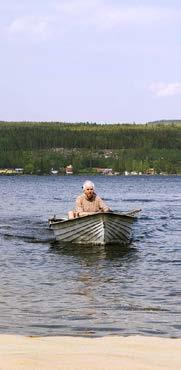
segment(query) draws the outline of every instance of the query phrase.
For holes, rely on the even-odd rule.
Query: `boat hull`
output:
[[[53,230],[55,238],[58,241],[72,243],[74,244],[97,245],[118,244],[125,245],[129,244],[131,239],[132,233],[132,225],[135,218],[133,214],[118,214],[109,212],[107,213],[99,213],[77,218],[70,220],[63,220],[49,219],[49,227]]]

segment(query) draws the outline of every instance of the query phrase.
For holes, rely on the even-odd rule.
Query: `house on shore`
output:
[[[58,170],[54,170],[52,167],[51,172],[52,175],[57,175],[58,174]]]
[[[24,170],[23,168],[15,168],[16,174],[23,174]]]
[[[155,169],[153,168],[149,168],[146,172],[147,175],[155,175],[156,173]]]
[[[70,163],[70,165],[66,166],[65,171],[67,175],[73,175],[73,167]]]
[[[112,168],[98,168],[100,167],[96,168],[96,172],[99,174],[108,175],[113,175],[113,171]]]
[[[10,168],[1,168],[0,171],[0,175],[12,175],[23,174],[24,170],[23,168],[14,168],[16,169],[12,168],[14,169]]]

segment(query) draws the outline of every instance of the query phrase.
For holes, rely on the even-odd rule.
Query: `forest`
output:
[[[0,168],[23,168],[24,173],[31,174],[49,174],[52,168],[63,174],[67,165],[72,164],[75,174],[84,173],[95,173],[98,168],[111,168],[116,172],[121,174],[125,171],[134,171],[147,173],[150,168],[154,169],[155,173],[181,174],[181,120],[174,121],[166,121],[149,122],[144,124],[104,124],[88,123],[42,122],[8,122],[0,121]]]

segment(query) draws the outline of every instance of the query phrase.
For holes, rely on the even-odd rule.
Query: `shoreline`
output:
[[[141,175],[137,174],[135,175],[131,174],[127,175],[123,174],[115,174],[109,175],[93,173],[78,173],[69,175],[65,174],[56,174],[56,175],[44,173],[45,174],[29,174],[31,173],[24,174],[26,173],[20,174],[12,174],[0,173],[0,176],[3,177],[16,177],[35,176],[43,177],[47,176],[56,177],[68,177],[66,178],[75,177],[88,176],[99,177],[103,177],[107,178],[108,177],[134,177],[132,178],[139,177],[145,177],[149,178],[156,177],[177,177],[181,176],[181,173],[175,174],[157,174],[149,175],[151,174],[142,173]]]
[[[0,369],[5,370],[47,370],[51,369],[55,370],[59,369],[64,370],[115,370],[119,369],[128,370],[180,370],[181,366],[181,338],[174,338],[138,336],[138,335],[125,337],[121,336],[110,336],[95,338],[64,336],[52,336],[46,337],[28,336],[0,334]]]

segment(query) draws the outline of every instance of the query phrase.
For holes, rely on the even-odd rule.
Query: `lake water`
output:
[[[1,201],[0,206],[0,269],[1,273],[0,296],[0,332],[30,335],[87,335],[91,336],[139,334],[144,335],[155,335],[167,337],[181,337],[181,177],[124,176],[104,176],[90,177],[95,183],[97,192],[113,210],[124,211],[142,207],[142,212],[135,223],[132,243],[128,248],[112,247],[77,247],[58,245],[54,242],[52,233],[48,226],[47,220],[54,215],[64,215],[73,207],[76,197],[81,191],[81,187],[86,178],[79,176],[75,177],[31,176],[8,177],[0,176]]]

